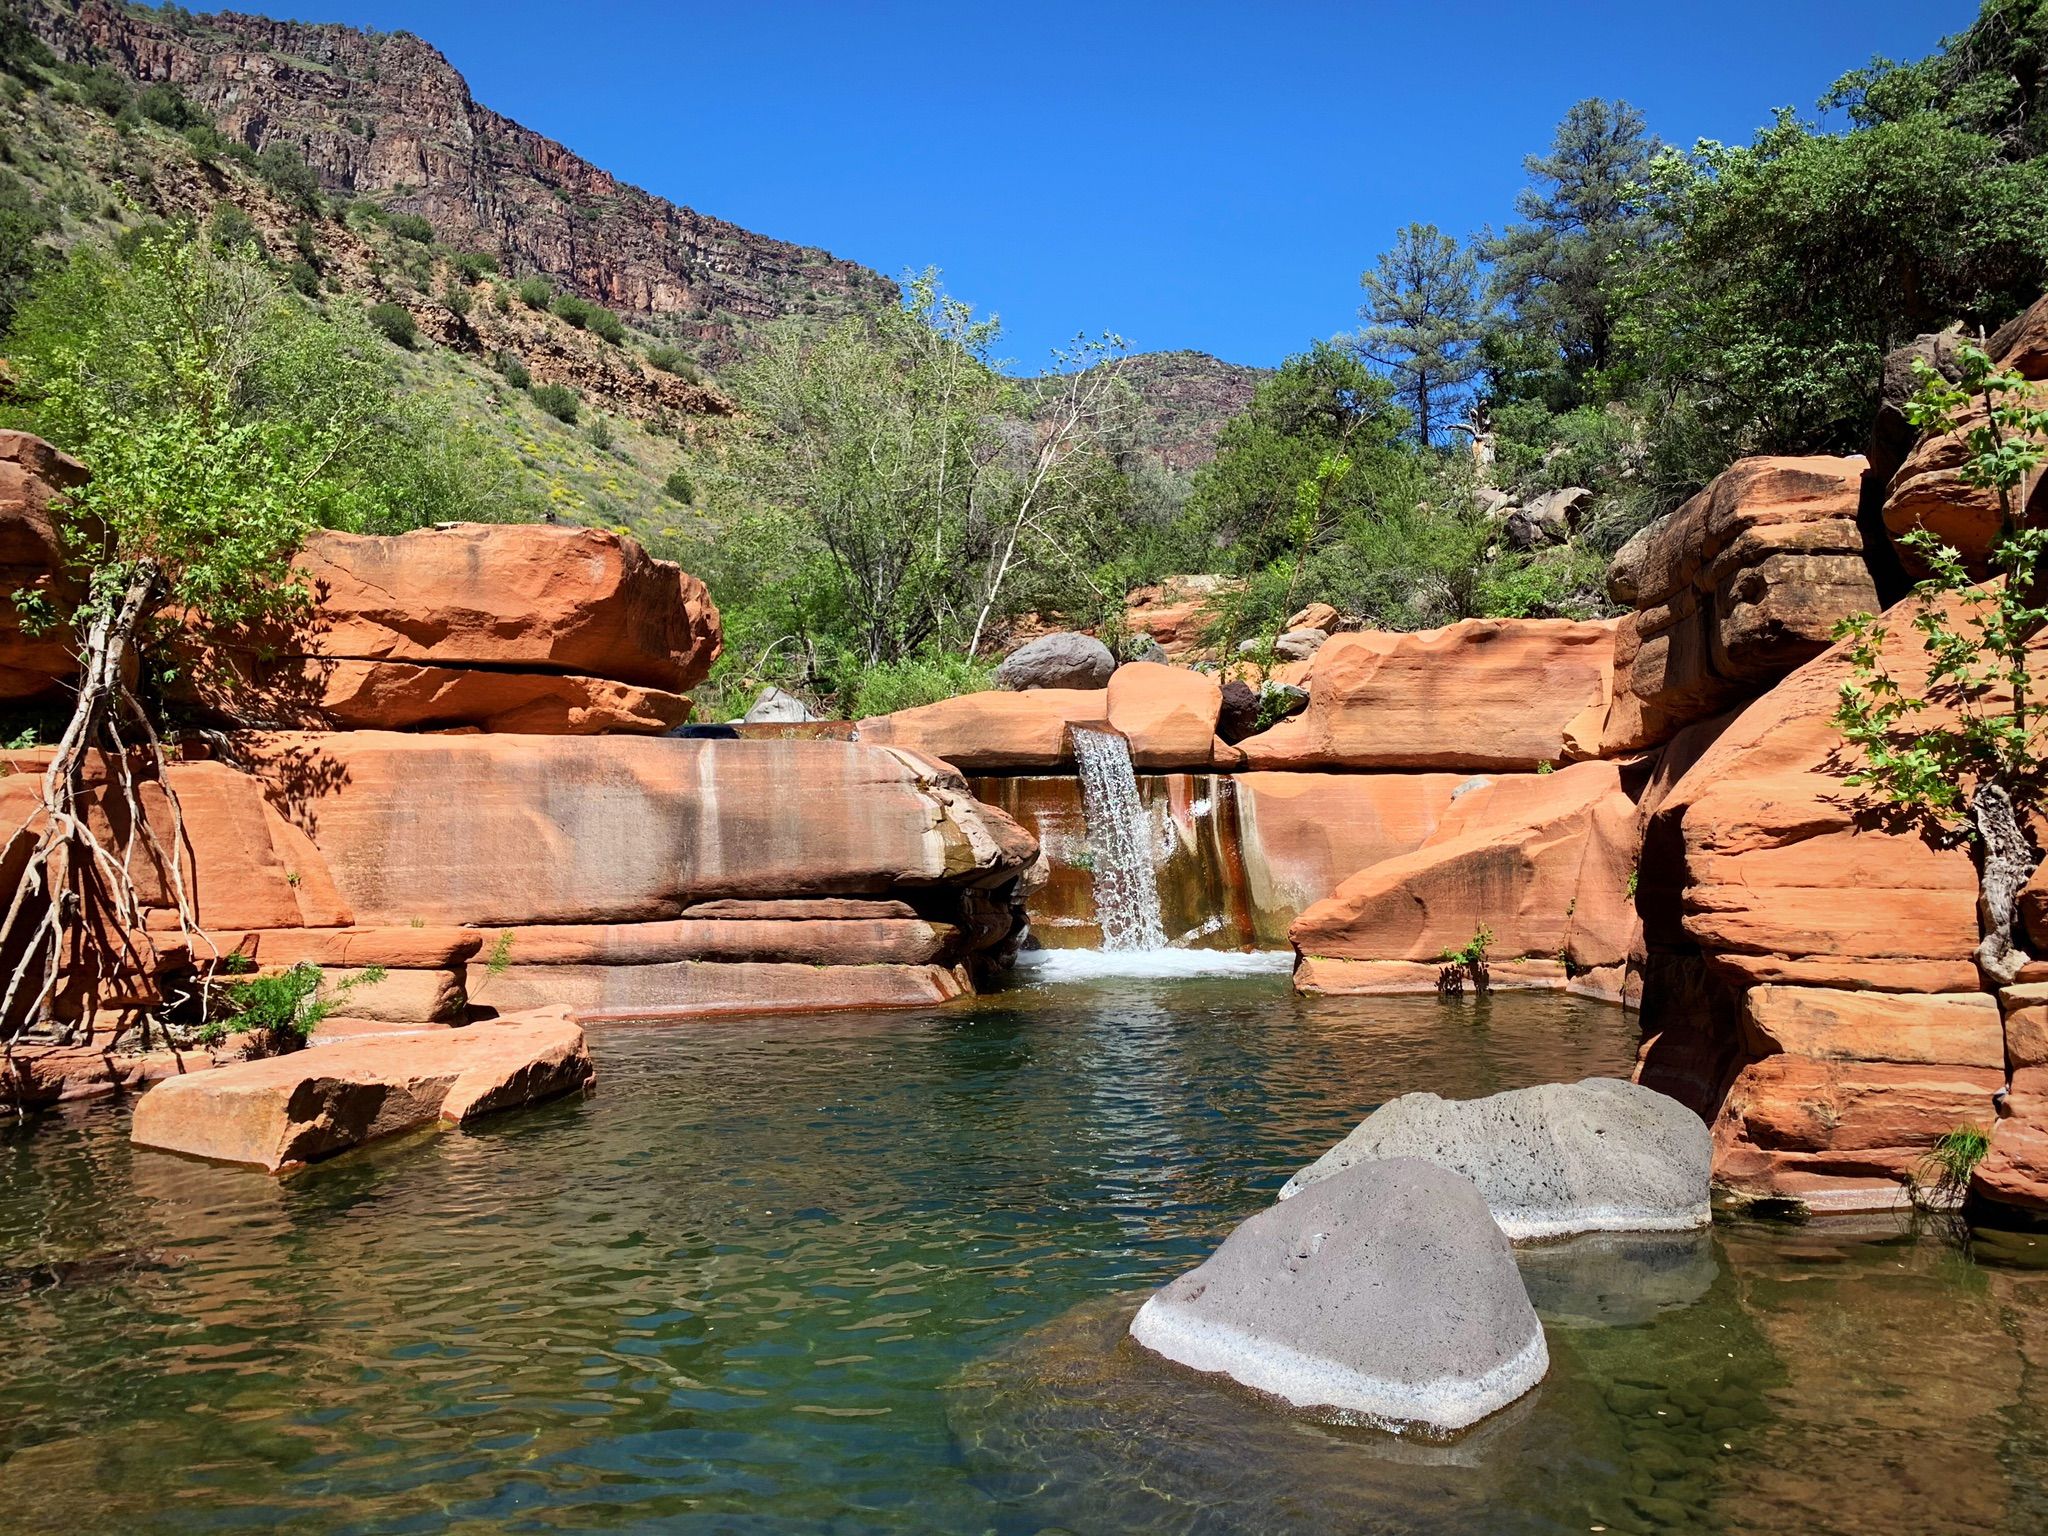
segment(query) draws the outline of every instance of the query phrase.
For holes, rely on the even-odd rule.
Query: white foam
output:
[[[1151,978],[1164,979],[1287,974],[1294,965],[1292,950],[1244,952],[1189,949],[1162,949],[1131,951],[1054,949],[1026,952],[1017,958],[1014,978],[1024,985],[1042,985],[1116,978]]]

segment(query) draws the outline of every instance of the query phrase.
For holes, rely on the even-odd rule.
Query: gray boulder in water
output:
[[[1055,632],[1030,641],[1010,653],[999,666],[995,679],[997,688],[1020,691],[1040,688],[1093,689],[1105,688],[1118,663],[1107,646],[1091,636],[1070,632]]]
[[[1678,1231],[1710,1224],[1711,1136],[1700,1117],[1674,1100],[1635,1084],[1609,1078],[1590,1078],[1575,1084],[1546,1084],[1466,1101],[1446,1100],[1428,1092],[1404,1095],[1376,1109],[1339,1144],[1289,1180],[1279,1196],[1284,1202],[1353,1166],[1377,1159],[1424,1158],[1475,1182],[1504,1232],[1517,1241],[1596,1231]]]
[[[1457,1431],[1509,1404],[1539,1382],[1548,1369],[1548,1347],[1507,1242],[1472,1181],[1419,1159],[1370,1162],[1316,1182],[1294,1199],[1264,1210],[1237,1227],[1207,1261],[1156,1292],[1133,1319],[1131,1335],[1142,1347],[1197,1371],[1221,1373],[1248,1388],[1343,1421]]]

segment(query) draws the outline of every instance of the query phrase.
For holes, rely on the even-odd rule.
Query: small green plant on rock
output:
[[[325,997],[321,996],[323,976],[320,966],[303,961],[285,971],[229,984],[224,991],[228,1013],[203,1025],[196,1036],[202,1045],[217,1045],[232,1035],[250,1034],[262,1053],[291,1050],[303,1045],[322,1021],[333,1014],[351,991],[383,982],[388,973],[381,967],[370,967],[333,985]]]
[[[1989,1153],[1990,1137],[1987,1129],[1965,1123],[1942,1135],[1917,1161],[1910,1176],[1908,1192],[1914,1207],[1951,1223],[1951,1236],[1962,1242],[1968,1241],[1969,1229],[1961,1215],[1974,1171]]]
[[[2028,649],[2048,619],[2043,588],[2048,529],[2022,526],[2018,493],[2048,453],[2048,416],[2025,377],[1997,370],[1983,349],[1966,345],[1958,350],[1959,380],[1953,384],[1923,363],[1914,364],[1922,385],[1907,414],[1923,432],[1962,435],[1967,456],[1958,471],[1964,483],[1993,492],[2001,521],[1989,555],[1995,580],[1979,585],[1958,550],[1922,526],[1902,539],[1931,572],[1914,590],[1911,620],[1929,660],[1924,691],[1912,692],[1890,673],[1883,655],[1892,625],[1868,613],[1847,618],[1837,629],[1852,665],[1832,721],[1865,761],[1848,779],[1884,804],[1974,838],[1979,856],[1985,934],[1977,954],[1981,969],[2000,984],[2012,982],[2024,958],[2011,938],[2017,900],[2038,860],[2015,810],[2040,795],[2044,767]]]
[[[1482,924],[1464,946],[1444,951],[1438,958],[1443,964],[1436,983],[1439,995],[1446,998],[1461,997],[1468,981],[1476,993],[1483,995],[1490,991],[1490,974],[1488,966],[1488,953],[1493,937],[1490,927]]]

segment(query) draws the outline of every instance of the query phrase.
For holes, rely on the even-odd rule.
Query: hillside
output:
[[[1124,374],[1141,400],[1138,446],[1171,472],[1186,473],[1213,458],[1216,439],[1224,424],[1249,404],[1255,387],[1268,370],[1225,362],[1205,353],[1186,350],[1135,354],[1125,361]]]
[[[895,285],[869,269],[683,208],[620,181],[560,145],[477,103],[463,78],[436,48],[409,33],[373,33],[339,25],[310,25],[230,13],[199,17],[175,8],[161,12],[100,0],[25,0],[32,23],[62,60],[104,64],[138,82],[173,81],[225,134],[259,152],[281,143],[306,160],[327,193],[371,198],[391,209],[425,217],[441,237],[464,249],[489,253],[514,275],[541,274],[560,288],[642,319],[655,333],[688,346],[707,366],[734,356],[748,325],[788,315],[834,316],[891,299]]]

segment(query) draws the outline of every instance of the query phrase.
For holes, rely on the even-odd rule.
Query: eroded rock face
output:
[[[1354,1166],[1247,1220],[1202,1264],[1148,1299],[1131,1326],[1131,1337],[1148,1349],[1195,1370],[1221,1374],[1290,1405],[1348,1420],[1459,1430],[1512,1402],[1540,1381],[1548,1368],[1547,1346],[1507,1242],[1470,1179],[1416,1159],[1393,1159]]]
[[[161,1081],[142,1096],[135,1109],[131,1138],[138,1145],[279,1171],[316,1162],[382,1137],[426,1128],[438,1123],[465,1124],[487,1114],[534,1104],[588,1087],[595,1077],[581,1029],[557,1012],[523,1015],[460,1029],[365,1037]]]
[[[1614,643],[1614,623],[1555,620],[1472,620],[1422,633],[1358,632],[1333,636],[1315,654],[1307,672],[1308,705],[1301,714],[1238,744],[1251,768],[1444,769],[1516,772],[1566,760],[1568,728],[1586,710],[1605,707],[1609,697]]]
[[[1622,966],[1631,953],[1636,921],[1628,882],[1635,855],[1637,812],[1615,763],[1578,763],[1555,773],[1471,778],[1461,782],[1434,828],[1415,850],[1366,866],[1297,918],[1290,935],[1304,961],[1438,962],[1446,953],[1464,947],[1483,928],[1490,930],[1494,959],[1567,957],[1582,972]],[[1318,991],[1372,989],[1373,973],[1325,966],[1316,971]]]
[[[1690,1230],[1710,1224],[1711,1137],[1695,1113],[1673,1100],[1628,1082],[1591,1077],[1576,1084],[1546,1084],[1466,1101],[1446,1100],[1430,1093],[1405,1094],[1374,1111],[1339,1144],[1289,1180],[1279,1198],[1289,1200],[1356,1165],[1392,1158],[1419,1158],[1466,1177],[1476,1185],[1504,1234],[1516,1242],[1585,1232]]]
[[[1728,709],[1827,648],[1841,618],[1880,607],[1857,519],[1865,461],[1851,458],[1759,458],[1740,461],[1672,515],[1628,541],[1608,573],[1610,595],[1637,610],[1622,620],[1615,639],[1614,699],[1598,739],[1604,756],[1637,751],[1666,740],[1681,727]]]
[[[997,688],[1021,691],[1032,689],[1100,689],[1107,684],[1118,663],[1108,647],[1092,636],[1069,632],[1058,632],[1039,636],[1009,653],[998,668],[995,679]]]

